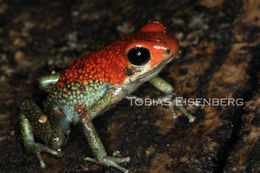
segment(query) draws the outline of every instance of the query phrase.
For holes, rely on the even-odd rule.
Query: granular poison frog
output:
[[[41,83],[42,87],[46,89],[46,85],[54,85],[44,102],[42,111],[32,100],[24,100],[20,105],[20,121],[24,144],[27,150],[36,154],[42,168],[47,167],[41,156],[41,152],[46,152],[59,157],[62,156],[61,148],[65,142],[71,123],[80,124],[89,143],[95,158],[86,157],[84,160],[96,162],[109,167],[112,166],[126,173],[129,171],[119,164],[130,161],[130,157],[117,157],[113,155],[109,157],[93,125],[92,120],[135,91],[139,86],[148,81],[156,88],[165,93],[170,97],[175,94],[173,87],[157,75],[166,65],[174,59],[174,55],[178,49],[178,42],[176,38],[166,32],[166,28],[158,22],[149,22],[139,31],[131,35],[125,37],[97,51],[75,59],[62,75],[52,75],[42,78]],[[178,108],[192,123],[195,118],[187,112],[185,108],[180,106]],[[36,135],[44,144],[36,142],[34,138]],[[173,108],[171,108],[173,116],[176,116]]]

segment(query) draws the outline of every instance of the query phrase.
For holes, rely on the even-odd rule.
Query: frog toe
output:
[[[101,164],[109,167],[111,166],[118,169],[123,172],[125,173],[129,173],[127,172],[129,171],[120,165],[119,164],[119,163],[126,162],[130,161],[130,157],[126,157],[120,158],[122,157],[115,157],[107,156],[103,158],[99,158],[98,161]]]
[[[121,163],[128,162],[130,161],[130,157],[114,157],[108,156],[107,158],[117,163]]]
[[[46,165],[44,161],[41,156],[41,153],[39,152],[37,152],[35,153],[40,163],[40,167],[42,168],[46,168]]]
[[[62,149],[55,150],[49,147],[43,145],[40,150],[42,152],[46,152],[51,154],[57,157],[62,157],[63,155],[62,151],[60,150]]]
[[[170,102],[169,109],[171,112],[172,117],[175,119],[178,117],[177,113],[175,111],[175,106],[180,112],[181,110],[181,112],[184,116],[188,118],[189,122],[192,123],[196,120],[196,117],[190,114],[184,106],[182,106],[183,102],[182,104],[182,100],[178,100],[176,97],[174,100]]]
[[[120,170],[125,173],[128,173],[128,170],[118,164],[125,162],[129,162],[130,161],[130,157],[119,157],[105,156],[107,157],[100,158],[97,160],[93,158],[89,157],[84,158],[84,160],[93,162],[102,164],[102,165],[110,167],[111,166]],[[116,153],[118,153],[117,151]]]

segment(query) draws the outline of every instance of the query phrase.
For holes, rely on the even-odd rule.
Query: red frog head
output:
[[[83,84],[88,83],[91,81],[97,81],[100,83],[104,83],[126,85],[133,83],[144,82],[157,75],[164,66],[173,60],[173,55],[178,49],[178,40],[174,37],[166,32],[166,28],[159,22],[150,22],[137,32],[121,39],[109,45],[102,49],[82,57],[77,58],[68,68],[57,83],[55,87],[63,87],[70,83],[77,82]]]
[[[128,40],[128,43],[124,49],[126,57],[128,61],[128,66],[126,69],[130,77],[124,81],[146,81],[153,77],[157,75],[164,66],[173,60],[173,56],[178,49],[178,40],[170,34],[166,33],[166,29],[161,23],[157,22],[150,22],[144,26],[140,31],[123,39]]]

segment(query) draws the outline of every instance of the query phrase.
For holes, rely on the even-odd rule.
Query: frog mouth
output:
[[[148,72],[139,76],[138,79],[138,80],[142,81],[144,79],[148,79],[153,76],[160,72],[162,69],[163,68],[170,62],[173,60],[173,56],[170,57],[163,61],[151,71]]]

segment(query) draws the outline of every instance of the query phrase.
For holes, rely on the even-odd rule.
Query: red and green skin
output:
[[[165,50],[163,49],[154,48],[154,46],[161,46],[168,47],[173,53],[177,51],[178,47],[178,40],[166,32],[165,28],[162,24],[155,22],[151,22],[146,25],[138,32],[123,38],[117,41],[98,51],[94,52],[82,57],[75,59],[71,65],[66,69],[64,74],[60,78],[54,87],[53,91],[64,88],[69,84],[74,83],[78,83],[82,85],[91,81],[96,81],[99,83],[107,83],[111,85],[118,84],[124,84],[124,80],[130,76],[127,73],[127,68],[134,68],[128,61],[126,57],[128,50],[138,45],[142,45],[149,49],[153,57],[154,57],[150,63],[150,67],[156,65],[163,61],[165,57],[164,56]]]
[[[32,130],[35,136],[39,136],[46,145],[55,150],[59,149],[64,144],[66,133],[72,123],[76,124],[80,122],[83,126],[83,130],[98,161],[104,165],[116,167],[124,172],[128,171],[115,163],[120,163],[124,160],[102,159],[108,157],[102,144],[96,132],[92,123],[92,119],[99,115],[116,103],[123,99],[134,91],[143,83],[155,77],[164,66],[173,59],[173,55],[178,49],[178,43],[177,39],[166,32],[166,28],[158,22],[150,22],[139,31],[131,35],[125,37],[107,46],[102,49],[84,56],[76,58],[72,63],[58,79],[47,98],[43,103],[43,112],[32,100],[25,100],[21,105],[21,119],[22,133],[24,137],[25,144],[32,139]],[[149,63],[142,67],[133,65],[127,60],[127,51],[136,47],[145,47],[150,51],[151,59]],[[46,123],[39,123],[38,119],[42,115],[47,115],[48,119]],[[27,147],[34,152],[41,149],[35,147]]]

